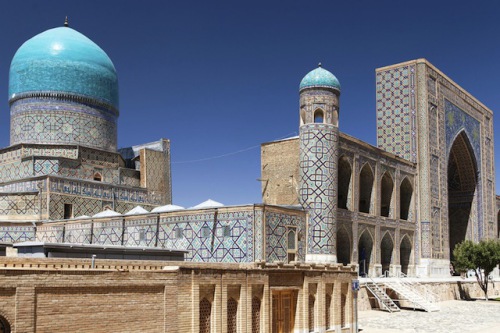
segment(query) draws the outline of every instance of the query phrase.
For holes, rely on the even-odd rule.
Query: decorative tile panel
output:
[[[415,93],[415,65],[408,65],[377,72],[376,76],[377,96],[377,144],[380,148],[411,161],[416,162],[416,142],[415,116],[416,112]]]
[[[65,144],[77,144],[112,151],[116,151],[117,128],[116,124],[117,118],[116,114],[83,104],[59,99],[39,98],[24,98],[11,103],[11,126],[10,139],[11,145],[22,143]]]
[[[336,254],[335,234],[337,191],[338,136],[338,130],[335,126],[324,124],[312,123],[300,126],[300,175],[299,198],[302,206],[309,211],[308,244],[307,254]]]
[[[305,261],[305,237],[302,236],[306,234],[306,223],[305,216],[300,216],[266,211],[265,215],[266,227],[266,260],[270,262],[279,261],[287,262],[287,227],[291,226],[297,228],[298,242],[297,254],[296,261]]]
[[[8,226],[2,225],[0,228],[0,241],[4,242],[13,243],[31,241],[35,241],[35,228],[32,226]]]

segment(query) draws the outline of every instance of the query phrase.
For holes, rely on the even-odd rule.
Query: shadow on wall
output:
[[[457,285],[460,298],[458,299],[465,300],[472,300],[469,293],[468,289],[463,287],[461,281],[457,282]]]

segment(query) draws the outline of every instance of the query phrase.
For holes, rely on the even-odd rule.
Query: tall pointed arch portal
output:
[[[448,209],[449,233],[450,259],[453,259],[453,250],[457,244],[468,238],[472,238],[473,225],[477,218],[474,207],[478,184],[478,169],[476,159],[468,138],[463,130],[456,138],[450,150],[448,162]]]

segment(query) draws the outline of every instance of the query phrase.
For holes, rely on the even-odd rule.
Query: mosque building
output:
[[[377,111],[377,147],[341,132],[340,81],[320,65],[300,81],[298,112],[299,136],[266,143],[261,146],[262,204],[229,206],[210,200],[188,209],[172,204],[170,156],[170,142],[164,139],[117,150],[117,119],[119,115],[118,80],[113,63],[100,47],[66,24],[43,32],[23,43],[12,59],[9,77],[10,145],[0,151],[0,332],[123,332],[138,329],[145,332],[355,332],[356,277],[361,276],[448,276],[453,246],[465,239],[478,240],[498,238],[500,201],[495,195],[493,112],[423,58],[376,69]],[[365,304],[370,306],[365,287]]]
[[[355,265],[361,275],[397,274],[431,276],[448,275],[453,246],[465,239],[479,240],[498,237],[498,205],[495,192],[493,112],[423,58],[376,69],[377,111],[377,147],[341,132],[341,86],[338,79],[321,65],[303,77],[299,87],[299,136],[261,144],[261,163],[263,204],[228,206],[212,201],[187,209],[171,204],[170,142],[166,139],[117,150],[118,80],[113,63],[103,50],[89,39],[66,25],[40,33],[22,44],[12,60],[9,78],[10,146],[0,150],[0,241],[20,248],[22,243],[100,245],[159,248],[186,252],[185,260],[201,262],[296,262]]]
[[[103,50],[89,39],[68,26],[64,26],[43,32],[28,40],[19,48],[11,62],[9,79],[10,129],[10,146],[0,150],[0,220],[7,222],[67,219],[79,216],[91,216],[106,209],[127,211],[139,205],[150,208],[171,203],[170,158],[169,141],[162,139],[157,142],[139,145],[117,151],[117,122],[119,111],[117,74],[111,60]],[[34,237],[28,232],[25,237]]]

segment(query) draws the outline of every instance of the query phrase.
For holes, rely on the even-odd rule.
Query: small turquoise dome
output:
[[[111,60],[101,48],[84,35],[68,27],[58,27],[41,33],[28,40],[18,49],[11,62],[9,78],[9,99],[14,99],[18,94],[44,92],[59,92],[73,94],[97,100],[113,106],[118,110],[118,82],[115,68]]]
[[[300,90],[311,87],[323,87],[332,88],[336,89],[340,91],[340,84],[338,80],[332,73],[327,70],[323,69],[320,63],[319,67],[311,71],[305,76],[300,83]]]

